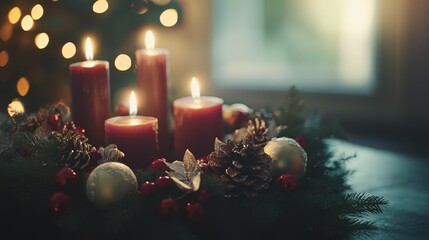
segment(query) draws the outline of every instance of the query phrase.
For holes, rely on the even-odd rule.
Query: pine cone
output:
[[[60,132],[56,131],[51,132],[51,137],[58,143],[58,148],[63,154],[61,161],[63,162],[65,166],[74,169],[85,169],[89,165],[90,161],[90,153],[93,147],[88,142],[88,138],[75,132],[71,130],[64,130]]]
[[[247,132],[247,138],[251,138],[254,144],[255,144],[262,147],[266,145],[268,141],[268,130],[266,122],[264,119],[256,117],[257,118],[252,119],[248,121]]]
[[[237,142],[230,140],[224,143],[217,139],[215,142],[215,150],[208,157],[209,162],[208,165],[212,168],[214,175],[227,185],[227,192],[226,196],[238,196],[243,193],[248,197],[253,197],[257,195],[258,191],[268,188],[271,180],[271,174],[270,170],[271,158],[265,153],[261,147],[253,143],[251,139],[248,138]]]

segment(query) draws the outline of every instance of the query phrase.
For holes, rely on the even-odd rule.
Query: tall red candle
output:
[[[106,145],[111,144],[116,144],[121,151],[125,153],[124,163],[134,169],[145,169],[150,165],[152,161],[158,158],[158,141],[157,137],[158,133],[158,121],[155,117],[135,116],[137,110],[134,104],[130,104],[130,116],[120,116],[111,118],[105,121]],[[134,98],[132,92],[131,99]]]
[[[192,96],[181,98],[174,101],[174,108],[175,130],[174,134],[175,154],[177,160],[182,158],[187,148],[197,157],[207,156],[211,152],[213,151],[215,138],[222,138],[223,132],[223,127],[222,110],[223,100],[217,97],[199,96],[199,91],[196,80],[194,77]]]
[[[158,118],[159,128],[159,151],[162,156],[166,156],[169,149],[169,110],[167,86],[169,73],[169,51],[165,49],[154,49],[154,38],[152,32],[148,31],[146,35],[146,49],[143,49],[136,51],[137,72],[138,84],[141,94],[142,102],[139,107],[139,110],[141,114]]]
[[[75,63],[70,65],[71,86],[72,98],[72,114],[74,122],[80,127],[85,128],[85,134],[94,146],[100,146],[104,144],[104,121],[110,116],[110,92],[109,69],[109,63],[106,61],[96,61],[92,60],[92,46],[89,38],[87,38],[86,45],[86,49],[87,61]]]

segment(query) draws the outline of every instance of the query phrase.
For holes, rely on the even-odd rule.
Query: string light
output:
[[[152,2],[160,6],[164,6],[170,3],[172,1],[170,0],[152,0]]]
[[[10,23],[14,24],[18,22],[21,17],[21,11],[19,7],[15,7],[11,9],[8,14],[8,18],[10,22]]]
[[[62,50],[62,54],[65,59],[69,59],[73,57],[76,53],[76,45],[71,42],[67,42],[67,43],[63,45]]]
[[[160,16],[160,21],[163,26],[167,27],[171,27],[175,25],[177,23],[178,19],[178,14],[176,9],[169,8],[171,9],[166,9]]]
[[[31,16],[29,15],[27,15],[23,17],[21,22],[21,26],[24,31],[29,31],[33,26],[34,22]]]
[[[5,42],[9,40],[11,38],[13,31],[12,25],[8,23],[5,23],[0,30],[0,36],[1,40],[5,41]]]
[[[8,106],[8,113],[10,116],[14,116],[16,114],[20,114],[25,112],[24,106],[23,105],[21,101],[17,99],[14,99]]]
[[[48,34],[44,33],[40,33],[36,35],[35,40],[35,44],[39,49],[43,49],[47,46],[49,42],[49,38]]]
[[[44,11],[43,7],[39,4],[38,4],[34,6],[31,11],[31,16],[34,20],[38,20],[43,16],[44,12]]]
[[[0,52],[0,67],[2,67],[6,66],[9,60],[9,55],[7,51],[4,50]]]
[[[17,90],[20,96],[25,96],[28,92],[30,88],[30,84],[27,78],[23,77],[22,77],[18,80],[17,85]]]
[[[92,7],[94,12],[99,14],[103,13],[107,11],[109,7],[109,5],[107,1],[108,0],[96,0],[98,1],[94,2],[93,7]]]
[[[124,54],[121,54],[117,56],[115,60],[115,67],[120,71],[124,71],[128,70],[131,66],[132,64],[131,59],[128,55]]]

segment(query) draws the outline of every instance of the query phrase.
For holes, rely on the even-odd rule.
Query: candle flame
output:
[[[93,46],[90,38],[88,36],[86,39],[85,47],[85,51],[86,59],[89,60],[93,60]]]
[[[145,42],[146,46],[146,49],[154,49],[155,45],[155,41],[153,32],[149,30],[149,31],[146,32]]]
[[[200,96],[200,89],[198,81],[195,77],[193,77],[191,83],[191,90],[192,96],[194,99],[198,99]]]
[[[130,100],[129,111],[129,115],[132,116],[136,116],[137,114],[137,102],[136,97],[134,91],[132,91],[130,95]]]

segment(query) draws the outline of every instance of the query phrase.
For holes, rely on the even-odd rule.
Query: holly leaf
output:
[[[182,161],[175,161],[172,163],[166,163],[167,165],[172,171],[166,172],[169,176],[175,183],[180,189],[193,192],[198,191],[201,181],[201,172],[197,161],[194,155],[188,150],[186,150],[185,154]]]

